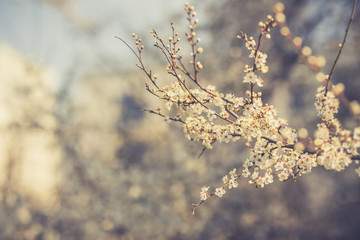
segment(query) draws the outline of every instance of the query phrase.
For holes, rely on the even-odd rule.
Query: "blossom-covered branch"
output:
[[[214,85],[203,86],[199,78],[199,72],[204,69],[197,57],[204,52],[203,48],[199,47],[200,39],[196,37],[196,29],[198,22],[194,8],[186,3],[185,8],[187,16],[189,31],[185,34],[187,42],[190,46],[190,60],[186,61],[178,44],[180,40],[173,24],[171,22],[172,35],[165,41],[154,29],[151,32],[156,41],[154,46],[161,51],[167,62],[166,69],[169,75],[169,85],[160,86],[157,82],[158,76],[146,68],[142,59],[142,52],[144,47],[140,45],[141,40],[137,35],[133,34],[137,51],[132,50],[136,56],[139,62],[137,66],[144,72],[150,81],[151,86],[146,82],[146,90],[163,101],[167,109],[176,114],[175,116],[167,115],[159,110],[145,110],[164,118],[167,122],[171,120],[182,124],[185,136],[192,141],[199,141],[205,148],[211,149],[215,142],[222,143],[236,142],[241,139],[245,140],[250,152],[244,159],[241,170],[234,169],[224,176],[222,185],[209,192],[210,187],[202,186],[200,194],[200,202],[193,204],[193,211],[212,196],[222,197],[227,188],[231,189],[237,187],[240,178],[247,178],[249,183],[262,187],[273,182],[276,177],[281,181],[293,179],[310,172],[315,167],[320,165],[330,170],[341,171],[359,157],[358,149],[360,145],[360,126],[351,131],[344,129],[335,115],[338,111],[339,101],[332,90],[322,85],[317,89],[315,107],[320,120],[314,138],[310,140],[313,150],[307,150],[305,145],[299,140],[296,128],[290,127],[286,119],[278,117],[275,107],[262,101],[262,93],[254,90],[262,87],[266,82],[259,76],[268,72],[267,56],[260,47],[263,35],[267,40],[271,38],[270,32],[277,24],[279,17],[267,16],[266,21],[258,24],[260,32],[256,42],[254,38],[242,32],[237,37],[245,42],[245,46],[250,52],[249,57],[252,62],[244,67],[245,74],[243,82],[250,85],[250,89],[243,95],[238,96],[233,93],[224,93],[217,91]],[[277,7],[277,14],[282,13],[283,9]],[[348,28],[345,34],[344,44],[348,33]],[[356,171],[360,174],[360,167]]]

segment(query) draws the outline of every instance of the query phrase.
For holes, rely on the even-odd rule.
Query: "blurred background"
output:
[[[0,0],[0,239],[67,239],[295,239],[358,239],[360,232],[360,180],[354,171],[355,163],[343,172],[331,172],[319,167],[296,182],[274,183],[260,190],[242,180],[238,188],[227,193],[222,199],[214,198],[203,204],[193,217],[191,203],[198,203],[201,185],[220,186],[222,176],[235,167],[240,168],[248,153],[240,142],[223,145],[217,144],[198,159],[202,146],[185,139],[180,125],[165,123],[157,116],[141,112],[143,108],[162,106],[160,102],[144,90],[145,77],[134,64],[136,59],[128,48],[113,36],[118,36],[132,44],[131,33],[135,33],[142,37],[145,47],[144,62],[165,81],[170,77],[164,72],[165,62],[152,46],[153,40],[149,31],[154,28],[166,39],[171,33],[169,23],[173,20],[183,40],[186,26],[183,0],[110,0],[106,1],[84,0]],[[342,41],[352,7],[353,0],[287,0],[285,4],[286,21],[292,33],[302,39],[302,45],[296,48],[287,29],[274,28],[271,40],[262,41],[262,48],[268,55],[269,73],[264,76],[264,101],[274,105],[279,110],[279,116],[287,118],[295,129],[307,128],[311,137],[318,121],[313,104],[320,71],[329,72],[338,50],[337,45]],[[258,35],[257,24],[271,14],[277,1],[269,0],[247,1],[229,0],[221,1],[189,1],[195,6],[199,20],[198,34],[205,52],[200,57],[205,69],[199,74],[204,84],[214,84],[221,90],[243,96],[247,86],[242,84],[244,65],[249,63],[248,52],[236,36],[240,30],[254,36]],[[348,40],[333,76],[334,84],[344,83],[345,89],[339,117],[348,130],[360,125],[359,120],[360,58],[360,16],[359,5]],[[303,46],[310,46],[311,52],[300,53]]]

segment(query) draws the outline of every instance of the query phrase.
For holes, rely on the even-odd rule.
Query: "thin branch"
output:
[[[126,41],[121,38],[117,36],[114,37],[122,41],[134,54],[141,63],[141,58],[140,57],[131,47]]]
[[[159,112],[149,109],[143,109],[142,111],[148,112],[154,114],[155,114],[164,118],[165,118],[167,117]],[[180,122],[183,124],[185,124],[185,123],[182,119],[178,117],[174,118],[172,117],[167,118],[171,120],[171,121],[175,121]]]
[[[201,152],[197,158],[199,159],[207,149],[207,147],[204,147]]]
[[[329,83],[332,75],[334,71],[336,65],[342,52],[344,46],[347,38],[350,27],[351,24],[354,18],[356,6],[357,4],[357,0],[354,0],[354,3],[351,15],[346,29],[343,41],[340,45],[339,43],[339,50],[336,58],[331,69],[327,79],[326,82],[325,95],[327,94],[328,90]]]

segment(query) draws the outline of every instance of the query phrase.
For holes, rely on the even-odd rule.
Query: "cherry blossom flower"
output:
[[[216,188],[215,193],[215,195],[219,196],[217,197],[222,197],[225,193],[226,192],[224,188],[222,187],[218,187],[220,188]]]

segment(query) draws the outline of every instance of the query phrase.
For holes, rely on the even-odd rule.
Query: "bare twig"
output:
[[[148,112],[162,117],[165,118],[167,117],[159,112],[161,111],[155,111],[151,109],[143,109],[142,111]],[[179,117],[169,117],[168,119],[172,121],[181,122],[179,123],[185,124],[185,122]]]
[[[334,71],[336,65],[342,52],[344,46],[347,38],[350,27],[351,24],[354,18],[356,6],[357,4],[357,0],[354,0],[354,3],[351,15],[346,29],[343,41],[340,45],[339,43],[339,50],[335,60],[328,76],[326,80],[325,96],[327,94],[328,90],[329,83],[332,75]]]
[[[133,50],[131,46],[124,40],[121,38],[117,36],[114,37],[120,40],[132,51],[139,61],[141,61],[140,56],[134,51],[136,50]]]

